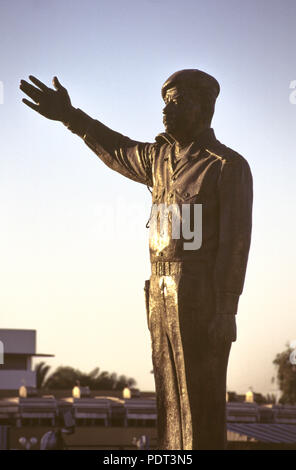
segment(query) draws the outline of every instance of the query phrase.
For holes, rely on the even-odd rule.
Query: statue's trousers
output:
[[[152,263],[152,271],[150,283],[146,283],[146,302],[148,317],[148,326],[151,334],[153,367],[155,380],[157,403],[158,448],[175,450],[208,449],[224,449],[226,444],[226,374],[231,342],[221,340],[215,344],[209,333],[209,325],[214,313],[215,300],[212,285],[211,269],[206,263],[198,268],[189,269],[180,262]]]

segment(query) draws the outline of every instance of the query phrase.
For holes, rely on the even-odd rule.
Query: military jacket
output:
[[[221,143],[216,139],[213,129],[207,129],[200,134],[197,140],[181,148],[167,133],[159,134],[153,143],[138,142],[110,129],[78,109],[73,112],[69,122],[64,124],[73,132],[79,135],[107,166],[132,180],[146,185],[152,189],[152,219],[153,231],[149,239],[151,263],[160,262],[180,261],[190,266],[192,273],[199,277],[203,270],[207,270],[215,286],[217,309],[219,313],[236,313],[238,300],[243,288],[251,239],[253,188],[252,176],[248,162],[239,154]],[[194,232],[197,217],[198,244],[194,243],[194,235],[190,243],[187,231],[184,238],[183,231],[184,220],[188,221],[183,215],[182,209],[189,216],[189,235]],[[173,223],[177,231],[177,238],[173,228]],[[163,213],[159,208],[165,209]],[[198,208],[196,213],[194,207]]]

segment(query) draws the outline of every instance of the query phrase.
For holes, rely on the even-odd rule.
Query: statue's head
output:
[[[210,127],[212,118],[214,113],[216,99],[220,91],[220,87],[218,81],[210,75],[197,69],[187,69],[176,72],[167,79],[162,88],[162,96],[165,102],[165,106],[163,110],[164,117],[163,121],[167,132],[179,141],[185,141],[189,140],[202,130]]]

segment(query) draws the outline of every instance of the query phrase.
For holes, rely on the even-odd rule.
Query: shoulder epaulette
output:
[[[208,153],[221,160],[231,161],[235,161],[239,159],[243,158],[240,154],[223,144],[217,140],[216,141],[205,147],[205,149]]]

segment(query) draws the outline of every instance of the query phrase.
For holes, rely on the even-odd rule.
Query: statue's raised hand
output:
[[[34,76],[30,75],[29,78],[36,86],[32,85],[25,80],[21,80],[20,85],[20,89],[36,103],[34,103],[24,98],[22,101],[28,106],[42,115],[49,119],[58,121],[67,122],[69,116],[72,109],[71,101],[67,90],[62,86],[57,77],[53,77],[53,83],[55,90],[48,87]]]

